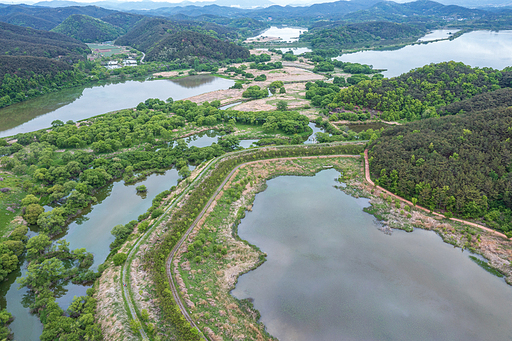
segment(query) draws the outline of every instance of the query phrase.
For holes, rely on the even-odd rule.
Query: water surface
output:
[[[429,41],[448,38],[452,35],[459,31],[458,29],[455,29],[451,30],[433,30],[433,31],[418,39],[418,41]]]
[[[69,244],[69,249],[85,248],[94,255],[94,263],[91,269],[95,269],[104,261],[110,252],[109,245],[115,239],[110,232],[115,225],[127,223],[132,220],[136,220],[139,215],[145,213],[152,204],[152,199],[158,194],[177,184],[178,173],[174,168],[163,174],[153,174],[137,184],[127,185],[121,180],[112,183],[103,188],[95,195],[98,202],[87,209],[69,225],[66,232],[56,239],[64,238]],[[6,308],[15,318],[10,327],[14,334],[15,340],[38,340],[42,330],[42,325],[39,321],[38,317],[29,313],[28,306],[32,298],[26,288],[18,290],[19,284],[15,283],[16,278],[24,275],[28,264],[24,262],[20,270],[10,274],[8,281],[0,283],[0,292],[4,298],[0,302],[0,308]],[[86,295],[86,290],[91,286],[76,285],[69,283],[59,287],[57,294],[57,301],[64,310],[69,306],[74,296]],[[144,194],[137,194],[135,187],[142,184],[149,190]],[[32,231],[30,235],[36,235]]]
[[[356,199],[334,188],[334,179],[340,174],[334,170],[326,170],[313,177],[281,177],[268,181],[268,188],[256,196],[252,212],[248,212],[238,228],[240,237],[257,246],[268,255],[266,262],[255,270],[241,276],[232,294],[239,299],[252,298],[269,333],[282,341],[339,340],[511,340],[512,336],[510,325],[512,290],[503,280],[488,273],[468,258],[468,254],[445,243],[434,232],[417,230],[412,233],[396,231],[390,236],[379,231],[375,218],[361,210],[368,205],[368,199]]]
[[[386,77],[394,77],[411,70],[432,63],[451,61],[462,62],[474,67],[491,67],[500,70],[508,66],[512,66],[512,31],[493,32],[489,31],[474,31],[463,35],[456,39],[417,45],[410,45],[397,50],[387,51],[363,51],[351,54],[345,54],[335,59],[347,62],[354,62],[372,65],[377,69],[388,69],[382,74]]]
[[[150,81],[138,80],[133,80],[117,83],[111,83],[89,87],[79,87],[48,94],[0,109],[0,137],[9,136],[50,127],[53,120],[60,120],[64,122],[70,120],[77,121],[101,114],[116,110],[133,107],[149,98],[157,98],[165,100],[171,97],[175,100],[182,99],[212,91],[229,88],[235,83],[231,80],[217,77],[201,75],[202,76],[192,76],[174,80],[154,80]]]
[[[278,27],[273,26],[266,30],[262,33],[249,39],[254,40],[261,37],[278,37],[281,41],[290,42],[296,42],[301,34],[308,31],[308,28],[296,27],[282,27],[278,28]]]

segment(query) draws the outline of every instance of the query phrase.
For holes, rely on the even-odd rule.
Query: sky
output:
[[[296,4],[299,5],[310,5],[316,3],[324,3],[337,1],[339,0],[269,0],[278,5]],[[33,4],[40,1],[46,1],[44,0],[0,0],[0,3],[7,4],[18,4],[22,3],[27,4]],[[154,2],[159,2],[178,3],[184,0],[150,0]],[[83,3],[93,3],[96,1],[88,0],[69,0],[71,1]],[[213,0],[187,0],[193,2],[202,2],[206,3],[209,2],[213,2]],[[392,0],[395,2],[401,3],[413,1],[414,0]],[[130,2],[139,1],[141,0],[124,0],[118,2]],[[109,1],[116,2],[116,0],[106,0]]]

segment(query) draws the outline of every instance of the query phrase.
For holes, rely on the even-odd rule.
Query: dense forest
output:
[[[112,10],[105,9],[97,6],[76,6],[53,8],[39,6],[13,5],[0,8],[0,21],[16,25],[43,30],[50,30],[62,22],[68,17],[74,14],[82,14],[97,18],[105,17],[117,12]]]
[[[0,23],[0,55],[17,56],[30,56],[52,58],[58,58],[67,62],[74,62],[85,59],[85,54],[90,53],[90,49],[84,44],[70,37],[57,33],[42,31],[4,23]]]
[[[116,40],[116,44],[120,45],[131,46],[141,51],[147,52],[161,41],[169,36],[185,30],[199,32],[197,33],[207,34],[221,38],[237,38],[236,30],[207,22],[202,23],[191,21],[175,21],[159,18],[146,18],[141,21],[125,35]]]
[[[248,50],[233,43],[228,42],[203,34],[191,31],[183,31],[165,37],[149,50],[146,57],[150,61],[173,61],[177,59],[197,58],[211,60],[223,60],[230,59],[234,60],[238,58],[247,59],[250,54]]]
[[[422,118],[435,117],[439,116],[438,109],[455,102],[470,98],[478,94],[496,90],[505,87],[511,87],[511,71],[500,71],[490,68],[473,68],[464,64],[451,61],[437,64],[432,64],[413,70],[398,77],[387,79],[380,79],[364,80],[353,86],[342,90],[327,107],[332,109],[344,107],[348,105],[355,105],[380,111],[380,119],[393,121],[404,119],[410,121]]]
[[[60,33],[86,43],[110,41],[114,40],[125,33],[125,30],[99,19],[88,16],[79,14],[74,14],[65,19],[65,20],[56,27],[52,29],[52,32]]]
[[[425,34],[426,30],[424,27],[411,25],[386,22],[364,22],[366,23],[344,24],[332,24],[325,27],[319,27],[303,33],[300,37],[300,41],[307,42],[316,50],[333,50],[332,54],[337,55],[344,49],[360,47],[367,47],[375,45],[389,45],[395,43],[399,43],[416,41],[418,38]]]
[[[372,176],[378,178],[377,183],[395,193],[428,208],[467,218],[481,219],[489,226],[512,235],[512,168],[511,137],[512,109],[504,106],[468,114],[447,116],[414,122],[385,130],[380,138],[370,146],[370,164]],[[505,95],[509,97],[511,91],[506,91]]]

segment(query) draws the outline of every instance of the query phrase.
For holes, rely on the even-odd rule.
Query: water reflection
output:
[[[340,174],[332,169],[310,177],[281,177],[268,181],[268,188],[256,196],[252,212],[248,212],[238,229],[241,238],[258,247],[267,254],[267,261],[257,269],[241,276],[232,294],[239,299],[252,298],[269,333],[283,341],[336,340],[488,340],[490,335],[497,340],[512,340],[509,317],[512,313],[512,288],[501,279],[488,273],[468,258],[469,254],[443,242],[440,237],[431,231],[415,230],[412,234],[397,230],[390,236],[379,231],[374,217],[362,211],[362,207],[369,205],[367,199],[355,199],[334,188],[334,179]]]
[[[433,63],[445,62],[451,60],[464,63],[476,67],[492,67],[500,70],[512,64],[512,31],[493,32],[489,31],[473,31],[451,41],[445,41],[408,46],[392,51],[364,51],[351,54],[345,54],[335,59],[347,62],[354,62],[372,65],[377,69],[388,69],[382,74],[386,77],[394,77],[418,67]]]
[[[149,98],[157,98],[165,100],[171,97],[175,100],[183,99],[208,92],[228,88],[235,83],[231,80],[210,76],[193,76],[175,80],[168,80],[138,81],[132,80],[121,83],[110,83],[97,86],[68,89],[46,95],[7,107],[0,110],[0,137],[9,136],[50,127],[53,120],[60,120],[64,122],[70,120],[76,121],[111,111],[133,107]]]

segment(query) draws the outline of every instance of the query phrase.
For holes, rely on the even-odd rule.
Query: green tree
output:
[[[277,109],[277,110],[282,111],[286,111],[288,106],[287,102],[283,100],[279,100],[276,105]]]
[[[115,266],[119,266],[123,264],[126,260],[127,259],[127,255],[128,254],[120,252],[113,256],[113,261],[115,265]]]
[[[26,220],[28,224],[32,225],[37,223],[37,220],[40,214],[44,212],[44,208],[41,205],[37,204],[29,204],[26,208],[23,216],[25,220]]]

